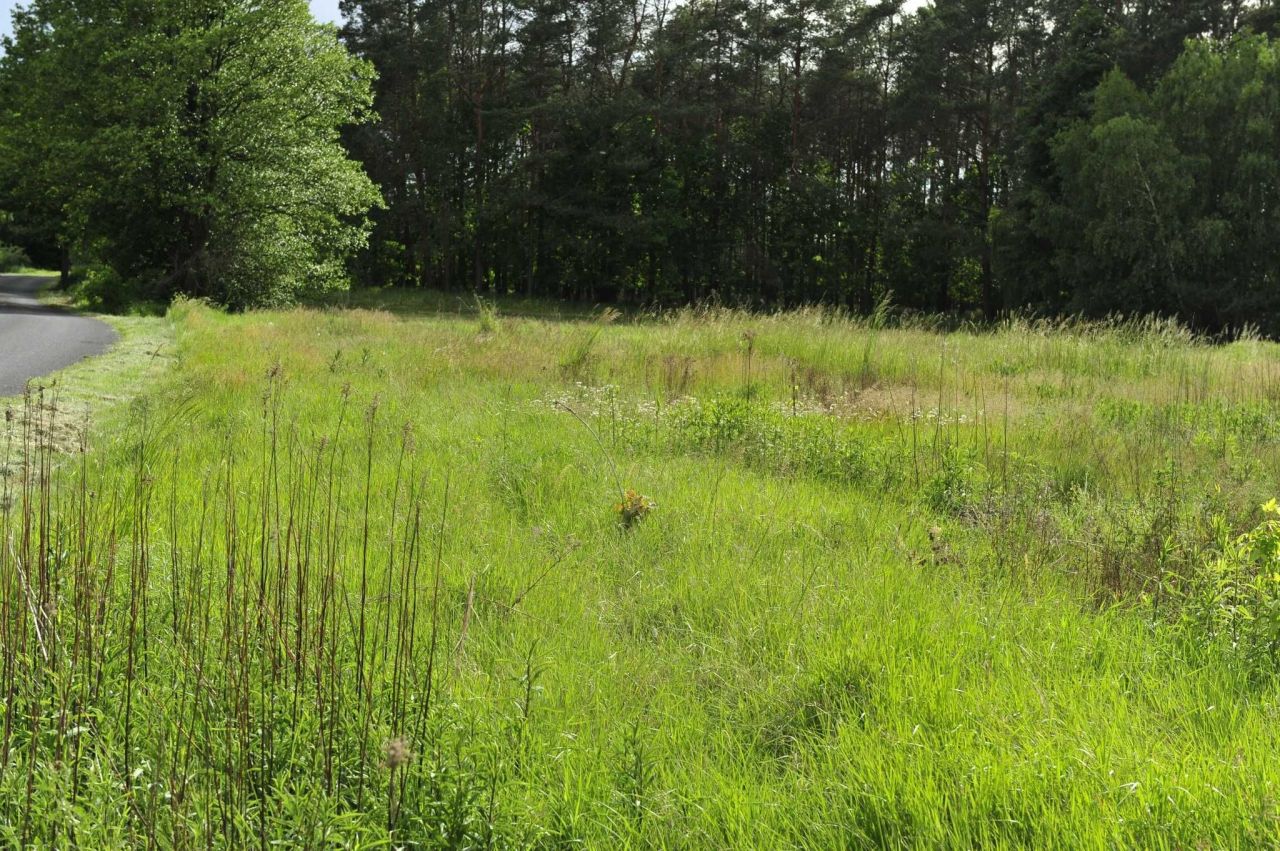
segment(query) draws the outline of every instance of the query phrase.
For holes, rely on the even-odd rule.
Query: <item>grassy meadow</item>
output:
[[[1162,322],[1029,324],[946,332],[886,315],[856,320],[816,309],[765,316],[716,309],[636,317],[369,292],[340,307],[227,315],[187,301],[162,318],[121,320],[123,347],[7,404],[0,476],[0,842],[41,847],[487,848],[1244,847],[1280,844],[1280,521],[1260,506],[1280,493],[1280,347],[1251,339],[1213,346]]]

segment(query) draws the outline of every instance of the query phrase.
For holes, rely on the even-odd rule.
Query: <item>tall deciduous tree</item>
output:
[[[7,109],[0,124],[0,167],[11,204],[56,220],[60,240],[158,297],[181,291],[238,306],[286,301],[302,290],[334,286],[344,281],[344,259],[365,244],[367,211],[379,200],[372,184],[340,144],[339,130],[368,116],[370,66],[352,59],[330,28],[315,24],[305,0],[168,0],[126,5],[106,0],[37,0],[16,18],[0,71]]]

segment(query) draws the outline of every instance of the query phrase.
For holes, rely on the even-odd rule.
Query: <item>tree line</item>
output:
[[[232,304],[276,300],[342,278],[341,262],[356,282],[655,305],[715,300],[758,307],[820,302],[866,312],[887,299],[907,309],[995,317],[1007,311],[1169,314],[1211,331],[1253,325],[1280,332],[1280,20],[1274,3],[1243,0],[935,0],[918,8],[859,0],[344,0],[340,36],[309,21],[302,0],[188,0],[151,19],[117,0],[36,0],[17,22],[0,74],[0,204],[11,216],[5,232],[102,262],[122,280],[146,280],[157,293],[198,290]],[[280,62],[258,61],[254,39],[275,45]],[[237,85],[260,113],[241,119]],[[258,15],[287,17],[288,26],[264,27]]]
[[[756,306],[821,302],[866,311],[887,297],[906,308],[996,316],[1006,310],[1175,313],[1213,328],[1261,320],[1280,298],[1280,87],[1275,6],[1218,0],[937,0],[911,12],[895,1],[827,0],[346,0],[343,36],[351,51],[375,64],[378,122],[355,130],[347,140],[387,198],[359,270],[362,280],[604,301],[664,303],[719,299]]]

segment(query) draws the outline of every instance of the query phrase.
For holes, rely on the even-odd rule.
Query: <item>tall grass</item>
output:
[[[820,311],[764,316],[715,311],[615,322],[523,318],[504,305],[500,334],[467,316],[302,310],[231,317],[183,304],[171,316],[178,339],[169,376],[97,427],[38,388],[12,405],[3,428],[0,572],[0,836],[6,844],[48,847],[485,847],[1238,846],[1276,843],[1275,680],[1265,663],[1183,618],[1206,564],[1223,564],[1224,540],[1256,523],[1263,496],[1276,493],[1275,349],[1256,340],[1215,348],[1168,326],[1025,326],[945,334],[882,316],[871,323]],[[618,522],[619,490],[656,501],[640,522]]]
[[[375,401],[357,418],[346,395],[336,398],[328,428],[308,429],[282,418],[277,371],[264,379],[256,441],[220,436],[218,454],[194,457],[181,439],[185,421],[142,407],[112,467],[97,466],[82,445],[77,462],[54,475],[57,401],[29,394],[9,435],[16,459],[4,481],[2,520],[11,544],[0,553],[0,616],[3,620],[3,683],[6,711],[0,758],[5,788],[25,783],[23,794],[6,798],[4,816],[11,841],[49,846],[149,842],[202,844],[213,835],[232,846],[306,837],[284,834],[267,803],[320,796],[362,812],[376,801],[386,815],[382,830],[393,831],[403,807],[469,807],[465,800],[424,802],[430,791],[437,757],[425,743],[443,716],[431,705],[434,683],[449,676],[436,639],[457,625],[442,624],[440,547],[449,519],[444,494],[429,492],[407,426],[394,447],[378,427]],[[373,526],[372,459],[384,450],[394,456],[397,475],[390,493],[380,494],[382,529]],[[120,821],[114,825],[84,824],[74,810],[94,795],[105,795]],[[358,444],[366,476],[354,505],[344,499],[348,460]]]

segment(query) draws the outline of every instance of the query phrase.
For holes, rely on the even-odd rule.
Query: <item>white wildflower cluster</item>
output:
[[[620,392],[619,387],[613,384],[591,385],[578,381],[571,386],[552,396],[532,401],[532,406],[540,408],[562,409],[566,407],[571,408],[581,416],[588,417],[598,417],[603,415],[616,413]]]
[[[613,384],[591,385],[576,381],[573,385],[551,396],[533,400],[529,404],[536,409],[571,410],[579,416],[589,419],[602,418],[616,418],[656,420],[688,406],[701,404],[697,397],[685,395],[664,402],[650,398],[624,399],[618,386]]]

